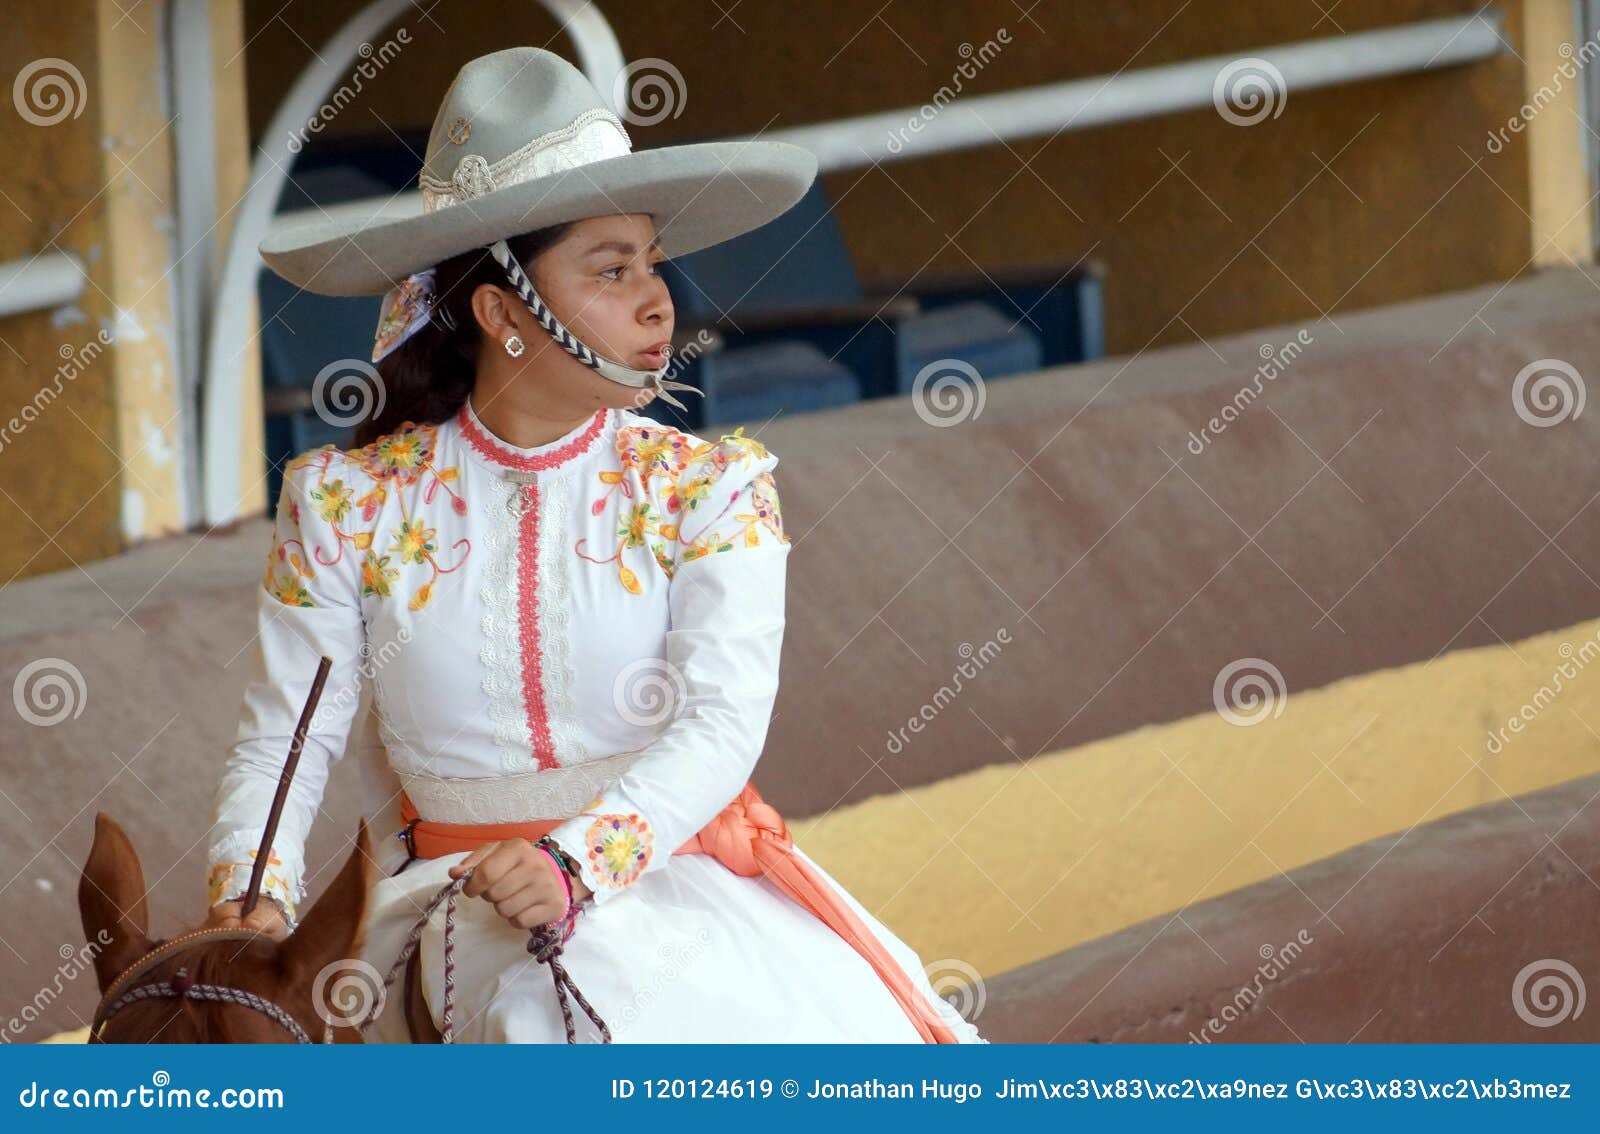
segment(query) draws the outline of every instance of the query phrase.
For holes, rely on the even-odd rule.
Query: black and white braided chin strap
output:
[[[533,315],[554,339],[570,354],[608,379],[630,387],[653,390],[665,401],[682,409],[688,408],[668,391],[675,389],[704,394],[691,384],[663,378],[671,363],[670,359],[661,369],[653,371],[635,369],[600,356],[574,335],[553,313],[538,294],[528,276],[512,254],[505,240],[501,239],[487,246]]]

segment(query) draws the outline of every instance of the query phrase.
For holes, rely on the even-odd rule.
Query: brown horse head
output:
[[[262,934],[249,939],[200,940],[142,973],[135,984],[170,980],[183,966],[194,983],[218,985],[251,992],[286,1011],[314,1041],[323,1037],[327,1016],[342,1025],[333,1028],[335,1042],[361,1042],[358,1013],[336,1002],[318,1006],[316,994],[325,1001],[349,991],[335,974],[358,958],[363,945],[367,895],[373,869],[371,841],[364,818],[359,825],[356,847],[343,868],[290,935],[281,944]],[[123,828],[106,812],[98,812],[93,844],[80,880],[79,901],[82,924],[89,943],[106,942],[94,955],[101,994],[119,975],[170,939],[149,938],[146,886],[139,858]],[[107,1042],[170,1043],[291,1043],[293,1035],[267,1014],[245,1005],[176,998],[153,998],[128,1005],[106,1021],[100,1036]]]

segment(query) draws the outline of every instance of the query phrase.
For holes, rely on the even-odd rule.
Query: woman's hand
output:
[[[462,891],[465,896],[483,896],[514,928],[526,930],[555,921],[565,913],[567,902],[565,887],[548,855],[527,839],[515,838],[485,844],[472,851],[465,859],[449,868],[449,877],[458,879],[467,869],[477,867]],[[574,904],[592,894],[581,879],[572,878]]]
[[[275,902],[261,896],[249,916],[241,919],[242,900],[225,901],[210,907],[205,927],[252,930],[265,933],[276,941],[284,941],[290,934],[283,914]]]

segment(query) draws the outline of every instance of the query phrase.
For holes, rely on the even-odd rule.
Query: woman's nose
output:
[[[670,292],[664,280],[658,277],[651,283],[651,290],[642,308],[642,319],[647,322],[660,322],[670,320],[673,315],[673,306]]]

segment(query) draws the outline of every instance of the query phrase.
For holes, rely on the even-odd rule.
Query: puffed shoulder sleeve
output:
[[[242,656],[250,667],[235,742],[227,756],[216,791],[208,854],[208,897],[211,904],[240,897],[246,888],[296,726],[323,655],[333,663],[308,731],[263,877],[262,892],[285,903],[292,928],[304,898],[304,848],[333,763],[341,758],[358,708],[365,627],[361,606],[363,535],[349,530],[370,486],[354,461],[331,445],[304,453],[286,466],[257,606],[254,640]]]
[[[559,846],[575,859],[598,904],[612,899],[649,872],[667,867],[673,854],[740,793],[761,755],[776,697],[785,617],[786,560],[791,546],[783,528],[774,470],[778,458],[741,430],[694,447],[680,473],[664,490],[663,550],[656,553],[668,575],[670,619],[660,671],[635,676],[671,690],[677,704],[675,714],[629,768],[578,815],[550,833]]]

